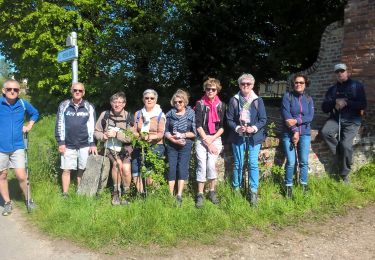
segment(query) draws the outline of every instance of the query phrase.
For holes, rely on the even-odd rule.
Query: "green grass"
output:
[[[367,165],[353,175],[351,186],[346,186],[327,177],[319,178],[310,177],[310,192],[304,197],[299,187],[294,188],[294,200],[286,200],[282,195],[280,184],[270,178],[261,180],[259,194],[259,207],[251,208],[246,200],[240,195],[234,194],[227,183],[222,184],[218,187],[221,203],[217,207],[206,200],[204,208],[200,209],[195,208],[192,194],[186,194],[181,208],[175,207],[174,199],[169,196],[166,187],[161,188],[157,193],[149,195],[146,199],[135,199],[130,206],[113,207],[110,203],[110,195],[109,190],[105,191],[100,198],[91,198],[74,195],[74,186],[71,191],[72,196],[66,200],[62,199],[60,195],[60,187],[57,181],[57,147],[54,141],[54,116],[42,118],[30,135],[30,153],[31,179],[33,196],[39,207],[29,216],[30,220],[47,233],[57,237],[71,240],[94,249],[99,249],[109,245],[122,246],[157,244],[163,246],[173,246],[182,241],[189,242],[214,243],[223,233],[240,234],[250,233],[253,228],[265,230],[273,226],[284,226],[293,225],[302,221],[320,219],[343,211],[348,207],[361,207],[375,200],[375,163]]]

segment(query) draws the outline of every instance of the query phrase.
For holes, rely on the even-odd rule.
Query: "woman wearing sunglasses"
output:
[[[302,185],[303,192],[307,192],[308,170],[308,161],[311,139],[311,124],[314,114],[314,107],[312,98],[305,92],[305,88],[309,86],[309,78],[305,75],[298,74],[293,77],[293,90],[284,94],[282,101],[282,115],[284,122],[282,142],[287,159],[285,166],[285,174],[286,196],[288,198],[292,198],[292,192],[293,178],[295,167],[300,168],[300,174],[298,182]]]
[[[182,194],[185,181],[188,180],[189,174],[189,163],[193,141],[196,135],[195,116],[194,110],[188,106],[188,99],[189,101],[188,93],[179,89],[172,97],[170,102],[173,107],[166,115],[167,120],[166,123],[166,131],[165,135],[167,142],[167,150],[169,166],[169,170],[167,176],[167,181],[168,179],[170,193],[173,195],[175,189],[176,179],[177,181],[177,190],[176,201],[179,206],[182,202]]]
[[[140,138],[143,140],[148,142],[151,146],[152,151],[160,157],[164,155],[164,149],[163,140],[165,129],[166,118],[160,107],[157,103],[158,95],[156,91],[152,89],[148,89],[143,92],[143,99],[144,107],[140,110],[135,113],[134,118],[135,122],[134,126],[134,130],[135,136]],[[144,189],[142,181],[140,177],[141,168],[142,164],[142,157],[140,148],[135,148],[132,154],[133,155],[132,162],[132,172],[133,180],[139,193],[144,193]],[[151,178],[147,178],[147,184],[151,184],[152,181]]]
[[[249,188],[246,183],[245,184],[245,192],[248,187],[249,191],[247,195],[251,205],[256,207],[257,201],[257,195],[259,179],[258,157],[262,143],[266,137],[265,130],[267,119],[265,107],[262,98],[258,97],[253,90],[255,79],[251,74],[243,74],[238,79],[238,83],[240,91],[230,99],[227,114],[227,121],[230,129],[231,129],[229,137],[232,143],[232,147],[234,160],[232,183],[234,190],[239,190],[242,184],[243,178],[242,173],[245,163],[248,164],[248,172]],[[248,160],[245,162],[245,157]]]
[[[207,180],[209,189],[209,200],[214,204],[220,203],[215,190],[217,176],[216,163],[218,157],[222,149],[222,145],[221,136],[224,131],[224,124],[225,106],[218,97],[218,94],[222,88],[219,80],[214,78],[210,78],[203,83],[203,88],[206,94],[196,103],[196,124],[198,136],[196,143],[196,150],[197,162],[196,177],[198,185],[198,191],[196,199],[196,207],[201,208],[204,203],[204,187]]]

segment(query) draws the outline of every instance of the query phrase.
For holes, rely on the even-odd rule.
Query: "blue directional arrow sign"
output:
[[[78,57],[78,46],[73,46],[70,48],[66,49],[59,52],[57,57],[57,61],[60,62],[71,61],[69,60],[77,59]]]

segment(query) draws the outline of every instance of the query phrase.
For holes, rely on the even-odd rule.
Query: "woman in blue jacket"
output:
[[[299,162],[300,178],[298,182],[302,185],[304,193],[307,189],[308,175],[308,161],[311,139],[311,124],[314,114],[314,107],[312,98],[305,93],[305,88],[309,86],[309,81],[306,75],[298,74],[293,77],[293,91],[285,93],[282,100],[282,116],[284,121],[283,136],[282,141],[287,160],[285,167],[286,198],[292,198],[293,175],[296,161]]]
[[[266,137],[265,130],[267,119],[265,107],[262,98],[258,97],[253,90],[255,79],[251,74],[243,74],[238,80],[240,91],[230,99],[226,115],[228,124],[230,128],[229,138],[232,143],[232,147],[234,159],[234,166],[232,180],[233,189],[238,191],[242,184],[242,172],[244,164],[244,160],[246,149],[249,154],[249,194],[250,204],[255,206],[257,203],[257,195],[259,180],[258,157],[262,143]]]

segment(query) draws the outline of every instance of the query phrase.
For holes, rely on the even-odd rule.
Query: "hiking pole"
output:
[[[24,135],[25,154],[25,161],[26,179],[26,188],[27,186],[26,195],[26,204],[28,213],[31,213],[30,202],[30,186],[29,175],[28,158],[28,132],[25,132]]]
[[[337,111],[339,112],[338,119],[338,138],[337,151],[338,161],[342,160],[341,159],[341,147],[340,149],[341,143],[341,110]],[[340,174],[340,163],[338,163],[339,167],[338,168],[338,174]]]
[[[300,175],[299,161],[298,152],[298,145],[293,143],[293,147],[295,151],[295,171],[296,185],[299,185],[300,181],[299,183]]]
[[[245,144],[245,157],[242,163],[243,163],[242,181],[242,182],[244,186],[244,191],[246,197],[247,191],[247,182],[246,178],[247,174],[247,170],[248,152],[248,146],[246,138],[246,134],[244,131],[242,134],[244,144]],[[247,126],[247,122],[246,124],[244,120],[243,122],[241,119],[241,126]]]

